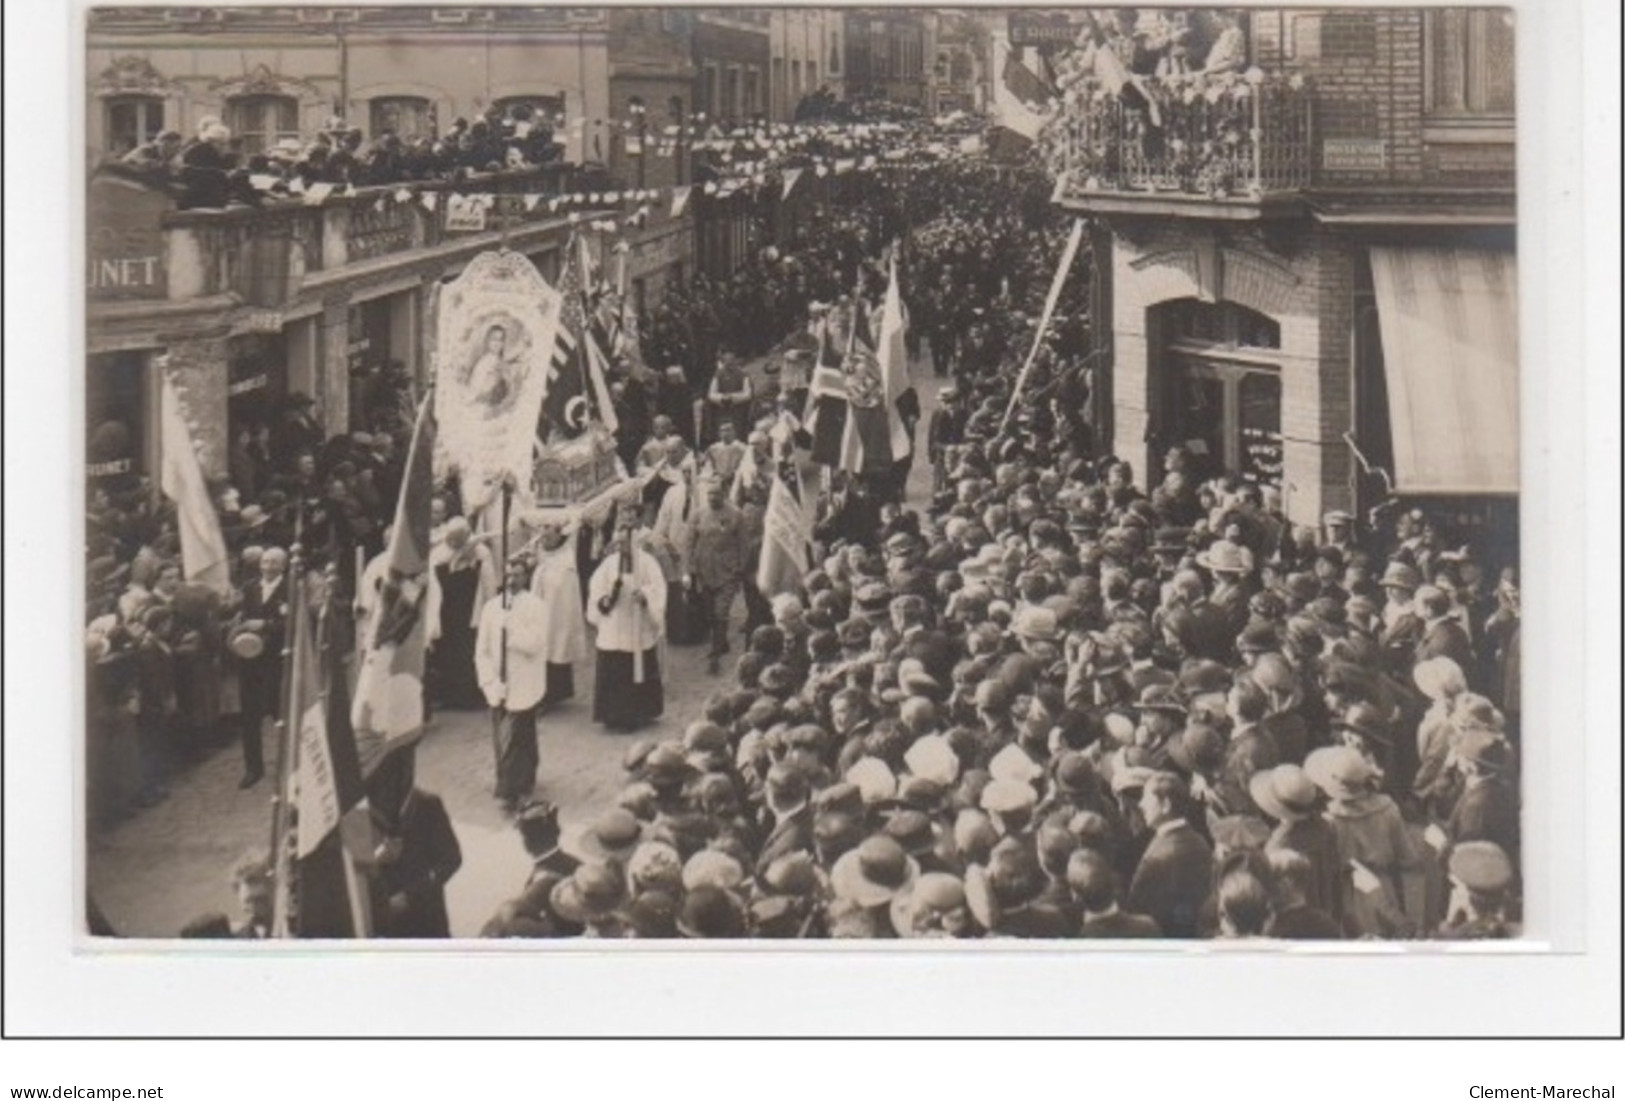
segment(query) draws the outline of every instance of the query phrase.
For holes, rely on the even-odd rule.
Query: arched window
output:
[[[154,138],[164,129],[165,113],[163,100],[155,96],[135,95],[122,95],[105,98],[104,103],[105,150],[112,155],[121,155]]]
[[[265,151],[282,139],[300,137],[298,122],[298,101],[290,96],[255,94],[233,97],[226,104],[226,124],[232,130],[234,138],[240,139],[243,152],[251,154]]]
[[[370,136],[375,137],[389,130],[404,140],[436,136],[436,114],[434,105],[428,98],[412,96],[388,96],[374,98],[369,102],[370,124]]]

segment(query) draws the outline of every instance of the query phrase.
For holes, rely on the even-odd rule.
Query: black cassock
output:
[[[436,795],[414,788],[404,804],[394,835],[401,840],[401,853],[394,861],[377,866],[371,881],[375,936],[382,938],[450,938],[449,919],[445,899],[445,884],[462,864],[462,853],[444,804]],[[395,894],[405,894],[405,909],[394,913],[388,902]]]

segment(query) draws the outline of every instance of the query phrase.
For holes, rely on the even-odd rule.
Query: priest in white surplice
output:
[[[535,544],[536,564],[529,589],[543,603],[546,634],[544,646],[548,685],[540,707],[544,711],[574,697],[573,665],[587,658],[587,631],[582,605],[576,543],[578,528],[567,531],[559,522],[543,522]]]
[[[634,508],[624,508],[618,521],[613,547],[593,575],[588,590],[587,618],[597,631],[594,719],[613,731],[631,732],[661,716],[664,706],[659,653],[665,630],[666,576],[656,558],[641,546]]]

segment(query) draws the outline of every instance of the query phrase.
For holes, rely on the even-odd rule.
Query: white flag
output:
[[[167,371],[161,371],[160,441],[161,445],[161,491],[176,504],[184,576],[187,580],[197,582],[223,594],[229,591],[229,557],[216,512],[208,491],[191,435],[180,406],[179,394]]]

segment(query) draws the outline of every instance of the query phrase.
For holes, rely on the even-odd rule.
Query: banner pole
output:
[[[1032,345],[1016,383],[1000,426],[1000,434],[1006,430],[1034,364],[1039,350],[1052,318],[1068,273],[1075,259],[1081,240],[1084,226],[1082,218],[1074,219],[1072,231],[1054,277]]]

